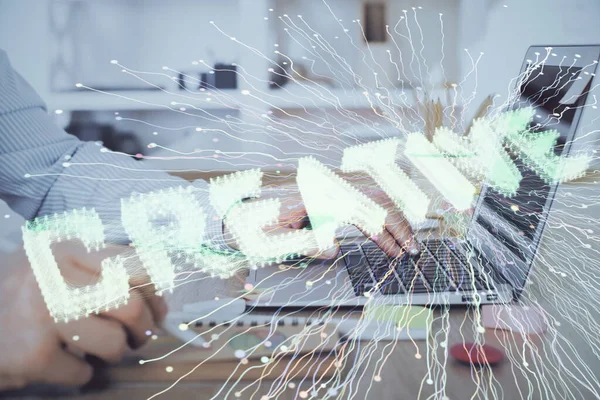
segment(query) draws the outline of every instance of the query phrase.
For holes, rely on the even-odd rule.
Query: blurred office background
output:
[[[599,0],[367,0],[27,0],[0,0],[0,47],[8,52],[13,65],[41,95],[58,124],[85,140],[101,141],[110,149],[150,157],[148,166],[169,170],[225,171],[258,166],[271,170],[294,169],[293,158],[310,153],[335,165],[346,145],[394,135],[397,127],[376,115],[364,95],[365,88],[373,89],[372,96],[383,85],[387,96],[404,95],[404,102],[412,101],[423,87],[434,93],[442,93],[456,82],[475,108],[489,94],[499,94],[498,104],[508,92],[511,79],[517,75],[526,49],[531,45],[592,44],[600,42]],[[312,95],[309,83],[286,82],[261,53],[286,69],[292,63],[318,84],[325,98]],[[403,82],[381,83],[381,75],[396,75],[396,66],[390,60],[403,63],[406,68]],[[332,51],[319,53],[323,58],[316,61],[310,44],[320,39],[333,44]],[[327,119],[326,114],[335,115],[336,107],[352,110],[360,124],[343,118]],[[269,121],[289,118],[291,132],[268,129]],[[342,76],[328,67],[341,60],[357,74]],[[299,117],[338,124],[307,125],[305,132],[297,127]],[[260,158],[219,157],[220,152],[270,155]],[[6,222],[19,220],[9,211],[0,211]],[[390,40],[385,31],[387,24],[398,41]],[[423,58],[429,68],[424,72],[417,68]],[[100,93],[74,86],[78,83],[104,92]],[[406,35],[409,28],[413,43],[393,31]],[[478,59],[476,74],[472,62]],[[121,64],[131,73],[121,72]],[[178,152],[195,154],[182,157]]]

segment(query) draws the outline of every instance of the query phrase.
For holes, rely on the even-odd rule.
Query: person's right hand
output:
[[[379,246],[391,258],[401,257],[407,251],[413,254],[418,254],[419,248],[410,225],[403,214],[387,195],[377,185],[371,178],[359,176],[360,181],[356,186],[367,196],[388,212],[381,232],[374,236],[365,235]],[[278,221],[273,225],[262,229],[267,235],[284,234],[307,227],[309,220],[300,191],[296,185],[287,185],[274,192],[274,196],[282,202]],[[334,246],[324,250],[314,248],[301,255],[322,259],[332,259],[337,257],[340,251],[339,244],[336,239]],[[239,248],[226,223],[224,223],[224,238],[231,248]],[[254,200],[247,200],[247,202],[260,201],[271,196],[263,196]],[[343,196],[339,201],[344,201]],[[356,180],[355,176],[349,176]]]
[[[163,299],[153,294],[153,287],[144,276],[134,277],[130,280],[131,296],[127,305],[96,315],[65,323],[55,323],[48,311],[26,256],[22,250],[10,257],[5,257],[0,266],[0,375],[0,390],[17,389],[33,383],[41,383],[71,386],[79,386],[88,382],[92,374],[92,367],[85,362],[80,355],[86,354],[93,355],[110,363],[118,362],[127,348],[137,348],[147,341],[153,329],[166,315],[167,307]],[[100,275],[101,262],[104,258],[120,254],[130,258],[135,257],[135,253],[127,247],[113,246],[97,252],[87,253],[81,244],[60,243],[54,246],[53,251],[62,274],[66,281],[74,285],[87,285],[95,283]]]

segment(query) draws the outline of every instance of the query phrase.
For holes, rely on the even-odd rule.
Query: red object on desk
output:
[[[473,343],[460,343],[452,346],[449,351],[450,355],[457,360],[464,363],[477,366],[488,365],[494,365],[500,362],[504,359],[504,355],[502,351],[489,345],[480,345]]]

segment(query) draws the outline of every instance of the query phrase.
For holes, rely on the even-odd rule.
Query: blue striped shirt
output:
[[[144,169],[144,161],[137,161],[126,155],[108,152],[101,146],[93,142],[83,142],[56,126],[47,112],[44,102],[24,79],[13,69],[5,52],[0,49],[0,197],[16,212],[28,219],[84,207],[96,209],[105,225],[107,242],[120,243],[129,242],[120,221],[121,199],[129,197],[132,193],[146,193],[175,186],[188,185],[186,181],[163,172],[152,172]],[[207,216],[207,235],[217,246],[224,246],[221,221],[209,203],[208,186],[204,180],[196,180],[192,184]]]

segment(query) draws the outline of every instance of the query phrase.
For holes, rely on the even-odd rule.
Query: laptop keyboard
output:
[[[477,269],[470,267],[463,253],[456,250],[452,242],[445,240],[428,240],[421,243],[420,254],[413,256],[407,253],[402,258],[390,259],[375,243],[367,242],[360,245],[345,245],[341,247],[345,258],[346,266],[356,294],[361,295],[376,288],[384,295],[393,295],[410,293],[461,292],[477,290],[493,290],[494,286],[486,275],[481,275]]]

